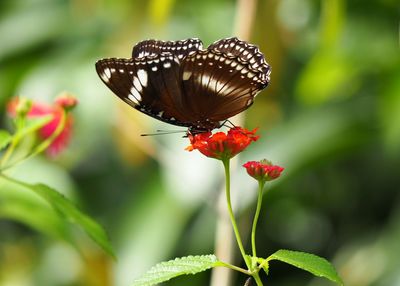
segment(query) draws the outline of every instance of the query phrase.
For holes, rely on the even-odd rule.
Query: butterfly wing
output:
[[[220,126],[222,121],[248,108],[253,102],[254,98],[258,92],[267,86],[269,82],[270,68],[256,46],[247,43],[234,38],[229,38],[215,42],[206,50],[202,50],[202,42],[197,39],[191,39],[180,41],[166,41],[148,40],[140,42],[132,50],[133,59],[118,59],[114,58],[101,60],[96,63],[97,72],[105,84],[119,97],[133,107],[155,118],[175,125],[186,126],[191,129],[202,130],[211,130]]]
[[[205,121],[217,123],[235,115],[248,108],[252,103],[257,93],[268,85],[269,79],[270,69],[264,58],[256,47],[243,42],[231,37],[231,39],[222,40],[210,46],[207,50],[194,52],[190,54],[182,60],[180,75],[182,80],[185,108],[195,114],[198,121],[206,123]]]
[[[229,57],[232,56],[238,58],[239,61],[247,65],[248,69],[258,73],[260,78],[265,81],[269,81],[270,67],[265,60],[264,55],[260,52],[258,47],[249,43],[242,41],[235,37],[223,39],[215,42],[208,47],[208,50],[213,50],[218,51]]]
[[[179,61],[176,56],[169,53],[164,53],[156,55],[151,55],[130,59],[120,59],[114,58],[99,60],[96,64],[96,69],[98,74],[103,81],[117,96],[130,105],[138,110],[155,118],[175,125],[190,126],[182,106],[182,98],[181,89],[178,77],[179,73]]]
[[[140,42],[133,47],[132,54],[132,58],[138,58],[151,55],[157,55],[166,52],[170,53],[176,56],[179,60],[181,59],[190,53],[194,51],[201,50],[202,48],[202,44],[201,40],[195,38],[191,38],[191,39],[175,41],[146,40]]]

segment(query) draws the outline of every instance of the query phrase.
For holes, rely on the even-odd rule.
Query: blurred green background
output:
[[[12,216],[5,210],[18,207],[19,200],[30,200],[37,208],[38,202],[28,193],[6,192],[0,196],[0,285],[15,286],[42,285],[61,286],[84,285],[125,285],[159,261],[192,254],[213,253],[217,213],[216,202],[223,183],[222,163],[183,150],[189,141],[176,134],[140,138],[141,133],[151,133],[157,129],[177,129],[139,113],[125,105],[110,92],[97,76],[94,66],[96,60],[108,57],[130,57],[132,45],[141,40],[151,38],[170,40],[198,37],[207,45],[221,38],[237,35],[241,28],[241,13],[247,13],[234,0],[164,0],[135,1],[87,0],[1,0],[0,5],[0,96],[1,126],[8,129],[11,125],[4,112],[6,101],[18,95],[49,102],[61,91],[72,92],[80,102],[74,111],[75,123],[73,139],[68,149],[54,160],[39,156],[12,169],[12,176],[31,182],[45,182],[66,194],[84,211],[105,227],[117,254],[117,261],[112,260],[82,234],[80,244],[82,255],[72,246],[53,235],[51,216],[29,227],[25,219]],[[255,103],[245,114],[245,128],[258,127],[262,137],[237,159],[238,166],[249,160],[269,159],[286,168],[283,177],[270,186],[270,192],[266,195],[257,238],[259,255],[266,256],[281,248],[312,252],[333,262],[347,286],[375,285],[384,286],[400,285],[400,95],[399,0],[354,1],[336,0],[259,0],[251,20],[249,40],[260,47],[272,67],[271,85],[259,95]],[[242,232],[249,230],[257,184],[246,175],[243,168],[237,167],[233,175],[233,191]],[[289,266],[272,263],[267,285],[334,285]],[[164,285],[209,285],[210,271],[199,275],[178,278]],[[244,285],[244,276],[235,274],[233,285]]]

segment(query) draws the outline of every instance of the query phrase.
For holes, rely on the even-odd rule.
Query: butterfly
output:
[[[258,92],[267,87],[270,80],[271,69],[258,47],[234,37],[218,40],[204,50],[201,40],[194,38],[176,41],[145,40],[133,46],[132,57],[128,59],[118,58],[102,59],[96,62],[96,71],[104,83],[121,99],[134,108],[154,118],[174,125],[187,127],[189,133],[197,133],[206,132],[222,126],[227,119],[245,110],[251,106]]]

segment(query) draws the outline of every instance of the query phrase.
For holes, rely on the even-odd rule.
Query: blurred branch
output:
[[[233,262],[236,252],[234,251],[233,244],[234,240],[231,223],[228,217],[225,201],[225,194],[222,188],[218,201],[217,207],[218,218],[216,226],[215,247],[215,253],[218,258],[224,261]],[[242,40],[249,41],[255,16],[255,12],[257,4],[257,0],[238,0],[237,3],[235,20],[233,34]],[[210,286],[229,286],[233,284],[231,282],[232,278],[232,272],[229,268],[214,268],[212,273]],[[242,114],[235,116],[232,120],[235,125],[240,125],[243,123],[244,119]],[[237,168],[236,160],[232,160],[232,169]]]
[[[238,36],[240,39],[248,41],[250,38],[254,18],[255,14],[255,10],[257,5],[257,0],[238,0],[236,10],[236,16],[234,26],[234,34]]]
[[[165,26],[171,14],[171,12],[175,3],[175,0],[151,0],[148,7],[149,11],[149,15],[152,22],[156,27],[160,28]]]
[[[345,4],[343,0],[322,0],[321,15],[321,34],[320,38],[321,40],[321,44],[323,48],[331,49],[337,42],[342,32],[345,19]]]

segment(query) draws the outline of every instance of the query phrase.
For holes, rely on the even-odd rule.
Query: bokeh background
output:
[[[177,130],[177,128],[156,121],[128,107],[113,95],[97,76],[94,66],[96,60],[107,57],[129,57],[133,45],[140,40],[151,38],[170,40],[198,37],[207,45],[218,39],[239,34],[260,47],[272,67],[271,85],[257,97],[255,104],[244,114],[244,127],[258,127],[262,137],[237,159],[233,174],[234,204],[243,234],[249,229],[257,184],[246,175],[240,165],[247,161],[267,158],[286,168],[284,175],[269,187],[259,225],[257,241],[260,255],[266,256],[281,248],[307,251],[325,257],[334,263],[347,286],[377,285],[384,286],[400,285],[400,95],[399,0],[303,0],[270,0],[246,1],[257,5],[249,18],[244,17],[248,11],[233,0],[160,0],[138,1],[76,0],[1,0],[0,5],[0,97],[1,127],[10,129],[10,123],[4,111],[6,103],[13,96],[23,96],[50,103],[59,92],[67,91],[78,97],[79,105],[74,111],[75,123],[73,139],[68,149],[54,160],[43,156],[31,159],[12,170],[12,175],[30,182],[44,182],[63,192],[84,211],[106,228],[116,252],[116,261],[105,254],[85,236],[81,234],[80,253],[72,246],[54,235],[50,218],[43,218],[43,224],[35,225],[6,211],[22,198],[9,194],[0,196],[0,285],[14,286],[47,285],[56,286],[89,285],[126,285],[156,263],[179,256],[213,253],[216,235],[218,194],[223,186],[222,163],[183,150],[189,141],[177,134],[141,138],[141,133],[152,133],[157,129]],[[328,281],[316,278],[305,272],[276,262],[271,264],[267,285],[334,285]],[[211,271],[199,275],[177,278],[164,285],[209,285]],[[244,285],[244,276],[234,274],[232,285]]]

